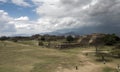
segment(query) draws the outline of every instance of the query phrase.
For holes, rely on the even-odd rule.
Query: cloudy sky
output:
[[[120,33],[120,0],[0,0],[0,36],[5,35],[24,34],[32,34],[48,32],[61,31],[65,32],[68,31],[73,31],[79,33],[92,33],[96,32],[105,33]]]

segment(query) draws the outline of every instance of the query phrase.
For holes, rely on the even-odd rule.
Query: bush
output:
[[[45,45],[42,43],[44,42],[39,41],[38,45],[41,46]]]

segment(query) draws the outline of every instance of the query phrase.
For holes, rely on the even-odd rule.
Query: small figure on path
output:
[[[103,63],[106,64],[106,61],[104,59]]]
[[[78,66],[74,67],[77,69],[75,70],[78,70]]]
[[[88,53],[86,53],[86,56],[88,56]]]
[[[118,63],[117,66],[118,70],[120,70],[120,65]]]
[[[117,69],[116,67],[117,72],[120,72],[120,65],[118,63],[117,65]]]

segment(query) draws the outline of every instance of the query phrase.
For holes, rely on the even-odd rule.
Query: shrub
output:
[[[45,45],[42,43],[44,42],[39,41],[38,45],[41,46]]]

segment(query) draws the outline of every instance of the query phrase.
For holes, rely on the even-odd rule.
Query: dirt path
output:
[[[84,55],[80,53],[79,55],[78,53],[78,57],[80,60],[79,65],[78,63],[77,68],[76,70],[76,66],[71,69],[65,69],[63,68],[62,70],[62,67],[59,67],[59,71],[56,72],[101,72],[101,66],[96,64],[91,61],[91,59]]]

